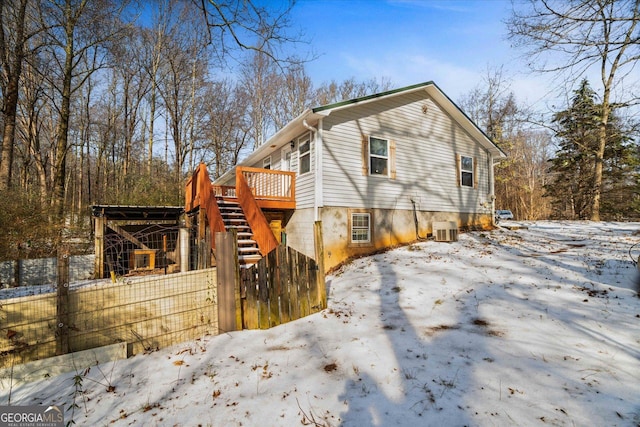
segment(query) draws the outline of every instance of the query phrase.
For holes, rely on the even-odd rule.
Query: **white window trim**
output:
[[[312,167],[311,162],[311,137],[310,133],[306,133],[297,139],[298,155],[298,174],[303,175],[311,172]],[[308,156],[309,160],[309,170],[304,172],[301,171],[302,162],[302,158]],[[307,151],[303,153],[300,151],[300,147],[306,143],[308,143],[308,147],[309,147]]]
[[[373,216],[371,210],[366,210],[357,209],[349,211],[349,241],[350,245],[357,246],[369,246],[372,244],[373,228]],[[354,223],[354,216],[366,216],[367,218],[368,227],[366,228],[367,236],[367,240],[353,240],[353,234],[354,230],[365,230],[365,227],[360,226],[355,228]]]
[[[267,156],[264,160],[263,158],[263,169],[271,169],[272,164],[271,161],[271,156]]]

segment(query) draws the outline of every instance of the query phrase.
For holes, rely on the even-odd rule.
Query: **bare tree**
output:
[[[200,9],[209,30],[209,43],[215,45],[216,52],[221,62],[225,61],[227,55],[232,55],[235,50],[260,52],[268,56],[277,63],[292,62],[283,51],[282,48],[293,43],[301,42],[301,34],[290,34],[291,24],[289,20],[289,15],[296,2],[292,0],[288,0],[282,9],[278,9],[273,6],[254,0],[192,0]]]
[[[544,130],[531,130],[529,115],[526,108],[518,104],[509,84],[509,80],[501,68],[487,70],[482,82],[459,101],[459,105],[466,113],[509,157],[496,165],[495,184],[496,207],[512,209],[517,217],[523,219],[537,219],[548,215],[548,202],[543,198],[546,167],[548,156],[549,136]]]
[[[33,2],[29,0],[2,0],[0,4],[0,63],[1,67],[0,80],[0,87],[3,95],[2,110],[3,136],[0,142],[0,189],[7,189],[11,185],[15,133],[18,102],[19,98],[19,86],[24,61],[27,54],[26,48],[29,39],[40,31],[40,27],[33,25],[35,21],[29,18],[29,14],[33,14]]]
[[[314,99],[313,86],[310,78],[306,73],[303,65],[299,64],[294,64],[286,69],[284,73],[279,76],[278,91],[278,95],[275,99],[275,103],[272,109],[273,120],[274,124],[277,129],[284,127],[290,121],[302,113],[307,108],[311,107]]]
[[[47,189],[49,185],[47,169],[49,148],[47,144],[46,130],[47,122],[46,86],[43,72],[47,66],[39,62],[38,55],[32,51],[25,62],[22,73],[19,106],[19,113],[17,118],[15,144],[22,159],[20,175],[20,188],[29,190],[33,194],[38,194],[37,198],[41,206],[46,206],[48,193]]]
[[[249,109],[247,110],[248,120],[251,125],[251,135],[254,149],[261,145],[265,142],[269,135],[275,133],[275,127],[270,113],[273,108],[278,96],[278,69],[275,63],[268,54],[261,52],[254,52],[249,62],[243,65],[241,72],[241,84],[246,97],[250,102]]]
[[[637,26],[640,19],[640,0],[529,0],[526,8],[514,8],[507,25],[510,37],[520,47],[526,50],[532,69],[536,71],[557,73],[571,80],[573,86],[590,71],[597,70],[600,76],[601,104],[598,144],[596,152],[593,185],[594,194],[591,211],[591,220],[599,220],[602,188],[604,154],[607,147],[607,134],[608,124],[614,105],[623,106],[637,102],[637,94],[632,92],[632,72],[639,57],[639,35]]]
[[[157,9],[155,9],[152,18],[152,23],[150,27],[142,29],[144,42],[142,52],[144,65],[142,66],[148,75],[150,85],[148,95],[149,118],[148,127],[147,158],[147,173],[150,177],[152,173],[153,156],[155,133],[155,122],[157,114],[159,97],[159,82],[162,78],[160,74],[162,69],[163,55],[169,34],[171,22],[171,18],[174,11],[174,0],[163,0],[157,2]]]
[[[116,151],[117,142],[118,112],[116,94],[116,82],[113,78],[102,92],[99,99],[94,107],[92,114],[92,121],[94,125],[95,132],[94,143],[95,147],[94,164],[94,169],[92,176],[93,198],[102,202],[116,202],[112,196],[115,193],[117,200],[117,187],[114,186],[109,189],[109,183],[115,183]]]
[[[54,62],[57,69],[53,76],[52,87],[56,88],[57,94],[59,119],[56,134],[56,143],[54,169],[53,207],[57,219],[61,221],[64,216],[66,168],[67,156],[69,148],[69,128],[71,113],[70,107],[72,96],[87,80],[91,74],[101,67],[101,57],[98,53],[105,43],[112,41],[122,28],[118,18],[128,3],[114,0],[49,0],[42,9],[43,20],[49,29],[48,33],[50,50],[50,60]],[[88,62],[83,60],[88,54],[95,59]],[[83,66],[88,63],[92,64],[88,68]]]
[[[182,188],[183,170],[192,146],[190,138],[194,135],[191,131],[195,122],[196,106],[195,98],[207,76],[208,58],[204,53],[205,41],[199,35],[205,31],[202,25],[202,20],[195,14],[193,9],[185,7],[180,10],[179,20],[171,28],[163,46],[163,57],[162,78],[158,87],[161,96],[163,100],[167,122],[167,130],[173,142],[173,152],[175,156],[176,189],[179,194]]]
[[[460,101],[460,105],[475,123],[479,125],[496,144],[504,150],[509,150],[510,136],[514,135],[516,128],[524,122],[525,117],[517,103],[514,95],[510,88],[510,83],[502,68],[487,70],[481,84],[477,86]]]
[[[524,129],[517,132],[511,145],[510,155],[516,160],[505,168],[504,176],[512,178],[509,184],[512,188],[511,199],[506,206],[512,206],[519,218],[534,220],[548,218],[551,210],[550,202],[545,195],[545,185],[547,184],[548,164],[551,142],[550,132],[543,130],[536,130]]]
[[[246,112],[249,108],[249,102],[240,86],[227,79],[217,82],[209,83],[206,98],[207,121],[204,126],[207,144],[203,147],[203,156],[201,160],[206,162],[213,172],[213,175],[216,179],[238,162],[241,151],[247,148],[251,126],[247,122],[248,116]]]
[[[221,63],[225,63],[228,57],[238,59],[234,56],[237,51],[252,53],[242,70],[242,78],[246,92],[252,95],[252,105],[249,113],[253,124],[253,136],[254,148],[263,143],[275,128],[273,116],[270,112],[275,104],[277,80],[286,67],[299,65],[308,60],[298,53],[291,57],[283,48],[303,41],[303,35],[292,32],[289,17],[291,11],[295,4],[293,0],[281,3],[281,8],[275,7],[273,2],[267,4],[254,0],[192,0],[200,9],[209,30],[209,43],[213,45],[214,51]]]
[[[90,77],[85,84],[79,100],[80,105],[78,109],[79,122],[80,144],[79,150],[80,154],[80,162],[78,174],[78,181],[77,185],[80,193],[79,198],[78,213],[82,208],[83,197],[87,203],[93,203],[92,181],[92,164],[91,145],[94,127],[92,121],[92,104],[95,84],[94,79]],[[85,177],[85,169],[86,171],[86,180]]]
[[[324,83],[316,89],[315,100],[315,105],[324,105],[373,94],[389,90],[392,86],[391,81],[385,78],[378,79],[374,78],[363,81],[358,81],[353,77],[340,82],[333,81]]]
[[[124,190],[128,191],[128,183],[134,148],[134,139],[141,120],[139,111],[144,98],[149,90],[149,76],[144,70],[144,64],[140,59],[139,52],[143,50],[143,42],[138,28],[131,28],[123,32],[122,42],[114,45],[111,51],[114,61],[114,77],[121,82],[121,98],[120,102],[122,111],[122,132],[124,143],[124,150],[122,160],[122,179],[124,183]]]

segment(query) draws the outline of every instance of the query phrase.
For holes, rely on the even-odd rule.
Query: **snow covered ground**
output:
[[[640,256],[640,223],[532,222],[527,229],[464,233],[456,243],[425,242],[357,260],[328,277],[328,310],[266,331],[242,331],[207,337],[153,353],[91,367],[88,373],[77,372],[10,387],[4,378],[0,384],[0,405],[10,404],[78,405],[65,411],[65,420],[81,425],[152,426],[284,426],[307,425],[346,426],[515,426],[638,426],[640,422],[640,302],[635,285],[636,269],[631,257]]]

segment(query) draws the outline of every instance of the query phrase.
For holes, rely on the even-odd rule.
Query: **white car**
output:
[[[495,212],[495,216],[496,220],[510,220],[514,219],[513,213],[509,210],[496,210]]]

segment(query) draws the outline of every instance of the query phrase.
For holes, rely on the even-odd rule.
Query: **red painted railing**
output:
[[[246,219],[253,233],[253,238],[257,243],[260,253],[264,256],[279,245],[274,235],[266,218],[258,204],[254,196],[252,189],[245,179],[243,172],[239,167],[236,171],[236,183],[237,199],[244,213]]]
[[[224,223],[219,209],[217,203],[209,175],[205,163],[200,163],[192,176],[188,181],[186,185],[185,198],[185,210],[188,212],[198,207],[205,210],[208,224],[212,234],[215,232],[220,232],[225,231]],[[215,248],[215,239],[212,239],[212,248]]]
[[[265,255],[277,246],[277,242],[261,209],[295,209],[295,173],[291,172],[245,167],[236,167],[236,186],[214,186],[211,182],[205,163],[201,163],[186,184],[185,199],[185,207],[187,212],[199,207],[205,209],[208,224],[212,233],[219,231],[225,231],[224,223],[216,201],[216,197],[237,199],[245,215],[261,253]],[[212,248],[215,248],[215,239],[212,239]]]
[[[252,190],[256,199],[267,199],[285,201],[295,201],[295,172],[245,167],[237,167],[237,171],[241,173],[248,185]]]

